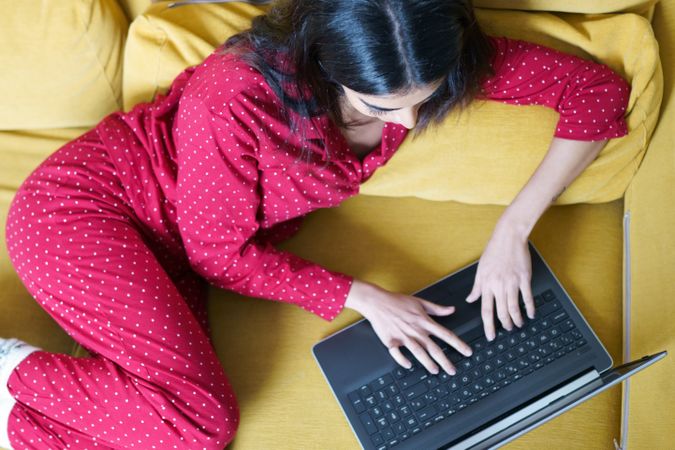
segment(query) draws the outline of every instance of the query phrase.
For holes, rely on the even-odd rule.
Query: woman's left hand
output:
[[[522,294],[528,318],[533,318],[535,310],[531,287],[531,258],[526,239],[521,238],[507,228],[496,228],[479,261],[473,288],[466,301],[471,303],[482,297],[481,313],[486,337],[490,341],[495,338],[494,312],[496,304],[497,317],[506,330],[512,330],[514,322],[520,328],[524,323],[519,302],[519,290]]]

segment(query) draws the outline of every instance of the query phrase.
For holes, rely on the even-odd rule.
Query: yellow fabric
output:
[[[267,449],[353,449],[359,446],[311,354],[311,348],[318,341],[355,321],[359,316],[348,308],[332,322],[326,322],[292,305],[242,297],[216,289],[210,294],[209,313],[215,347],[225,369],[231,380],[241,406],[241,423],[232,450]],[[311,260],[395,291],[411,293],[478,258],[503,207],[468,205],[412,199],[357,196],[335,209],[317,211],[309,216],[300,233],[282,247]],[[604,343],[615,361],[621,358],[621,229],[622,201],[604,204],[555,207],[546,213],[533,232],[532,239]],[[612,438],[618,437],[620,418],[620,388],[614,388],[504,448],[521,449],[598,449],[611,447]]]
[[[484,8],[541,11],[551,11],[594,14],[603,13],[630,12],[642,15],[650,21],[653,13],[654,5],[660,0],[595,0],[591,1],[585,0],[474,0],[474,6]]]
[[[661,48],[665,85],[662,115],[640,169],[626,192],[626,211],[630,216],[630,260],[626,261],[631,270],[631,307],[624,312],[630,317],[629,329],[631,337],[629,358],[633,359],[667,349],[670,354],[663,360],[631,379],[628,401],[629,419],[624,425],[627,429],[627,448],[634,450],[647,450],[673,448],[673,425],[675,421],[675,357],[675,301],[675,208],[675,133],[672,128],[675,121],[675,28],[675,1],[667,0],[658,4],[654,16],[654,29]]]
[[[509,204],[531,176],[548,149],[559,116],[555,111],[547,107],[509,105],[493,101],[476,101],[464,113],[452,113],[437,130],[431,130],[415,139],[408,138],[387,165],[377,171],[361,188],[361,193],[388,196],[414,196],[431,200],[449,200],[481,204]],[[622,197],[642,158],[657,118],[662,89],[662,80],[658,61],[658,48],[648,21],[640,16],[629,14],[594,16],[485,10],[477,10],[479,20],[488,34],[503,35],[535,42],[584,57],[592,56],[606,64],[630,81],[632,88],[627,118],[630,133],[622,138],[610,140],[600,155],[565,192],[558,200],[558,204],[611,201]]]
[[[117,0],[129,20],[132,20],[136,17],[142,13],[151,5],[152,1],[150,0]]]
[[[32,171],[48,156],[64,144],[87,131],[88,127],[83,128],[71,128],[40,130],[8,131],[0,131],[0,188],[16,190]]]
[[[188,5],[173,9],[167,9],[167,5],[172,2],[163,1],[153,5],[130,25],[125,57],[124,90],[124,109],[129,110],[137,103],[151,100],[156,93],[165,91],[176,76],[187,66],[197,64],[230,36],[248,27],[252,18],[263,13],[263,8],[243,3]]]
[[[115,0],[76,0],[64,2],[47,2],[39,0],[24,0],[19,7],[11,0],[0,0],[0,42],[0,60],[2,64],[2,82],[0,86],[0,96],[3,100],[0,109],[0,130],[19,130],[87,126],[94,125],[106,114],[121,107],[122,53],[128,22]]]

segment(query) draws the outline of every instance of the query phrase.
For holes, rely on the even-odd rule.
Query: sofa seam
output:
[[[99,54],[95,50],[90,35],[90,27],[83,21],[84,11],[82,9],[83,3],[80,1],[80,14],[77,14],[84,31],[83,35],[88,47],[89,51],[93,53],[95,59],[109,89],[111,96],[114,100],[118,108],[122,108],[123,96],[122,90],[120,88],[119,97],[115,94],[114,87],[105,70],[105,66],[102,62]],[[91,11],[93,6],[93,1],[89,0],[89,11]],[[123,36],[122,49],[126,44],[126,40]]]
[[[630,208],[624,212],[624,227],[623,225],[624,239],[624,305],[623,309],[624,313],[623,322],[623,363],[630,361],[631,355],[631,308],[632,304],[631,253],[630,245],[631,241],[630,236],[631,216]],[[628,421],[630,406],[629,402],[630,396],[630,377],[623,381],[622,394],[622,409],[620,432],[620,441],[617,447],[616,438],[614,442],[616,448],[622,450],[626,450],[627,446],[628,432]]]

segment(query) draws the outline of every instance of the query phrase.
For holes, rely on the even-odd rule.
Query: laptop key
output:
[[[556,300],[555,301],[549,302],[540,307],[537,313],[539,317],[543,318],[554,312],[557,312],[557,310],[561,309],[560,303]]]
[[[382,434],[376,433],[371,436],[371,439],[375,446],[382,444],[384,441],[381,435]]]
[[[393,383],[393,379],[392,376],[388,374],[378,378],[373,382],[370,384],[372,390],[375,391],[383,388]]]
[[[410,389],[404,392],[405,398],[409,400],[412,400],[427,392],[428,388],[425,383],[421,383],[414,386]]]
[[[419,398],[419,399],[414,400],[410,403],[414,411],[415,410],[416,411],[421,409],[425,407],[426,405],[426,403],[424,399],[423,398]]]
[[[574,324],[571,319],[568,319],[560,323],[560,328],[562,332],[565,332],[569,330],[574,328]]]
[[[394,378],[399,379],[403,378],[408,375],[408,374],[407,370],[400,367],[398,367],[392,372],[394,376]]]
[[[427,421],[436,415],[437,411],[435,407],[432,405],[417,411],[417,416],[421,423]]]
[[[368,433],[372,435],[378,431],[378,429],[375,423],[367,412],[365,412],[361,414],[360,413],[359,417],[362,423],[366,429]]]
[[[555,300],[555,296],[552,290],[548,289],[541,294],[545,301]]]
[[[399,386],[404,390],[428,378],[429,374],[424,371],[416,371],[415,373],[411,374],[404,378],[399,381]]]
[[[361,399],[357,391],[355,391],[347,395],[357,413],[361,413],[365,411],[366,407],[364,403]]]
[[[399,422],[392,426],[394,432],[399,436],[405,433],[406,433],[407,430],[403,422]]]
[[[370,415],[375,419],[376,419],[383,415],[382,409],[379,407],[378,406],[371,408],[369,411]]]
[[[544,300],[542,296],[538,295],[536,295],[535,297],[534,295],[534,300],[535,308],[537,308],[544,304]]]
[[[388,427],[384,429],[383,429],[381,433],[384,440],[387,441],[391,440],[396,437],[392,429]]]

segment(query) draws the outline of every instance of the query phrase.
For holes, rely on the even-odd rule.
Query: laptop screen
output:
[[[442,449],[478,449],[495,448],[508,442],[536,427],[556,417],[566,411],[604,391],[666,356],[667,352],[663,351],[652,355],[614,367],[601,374],[600,378],[587,383],[565,396],[557,400],[525,418],[509,426],[500,425],[500,421],[489,426],[478,432],[444,446]]]

